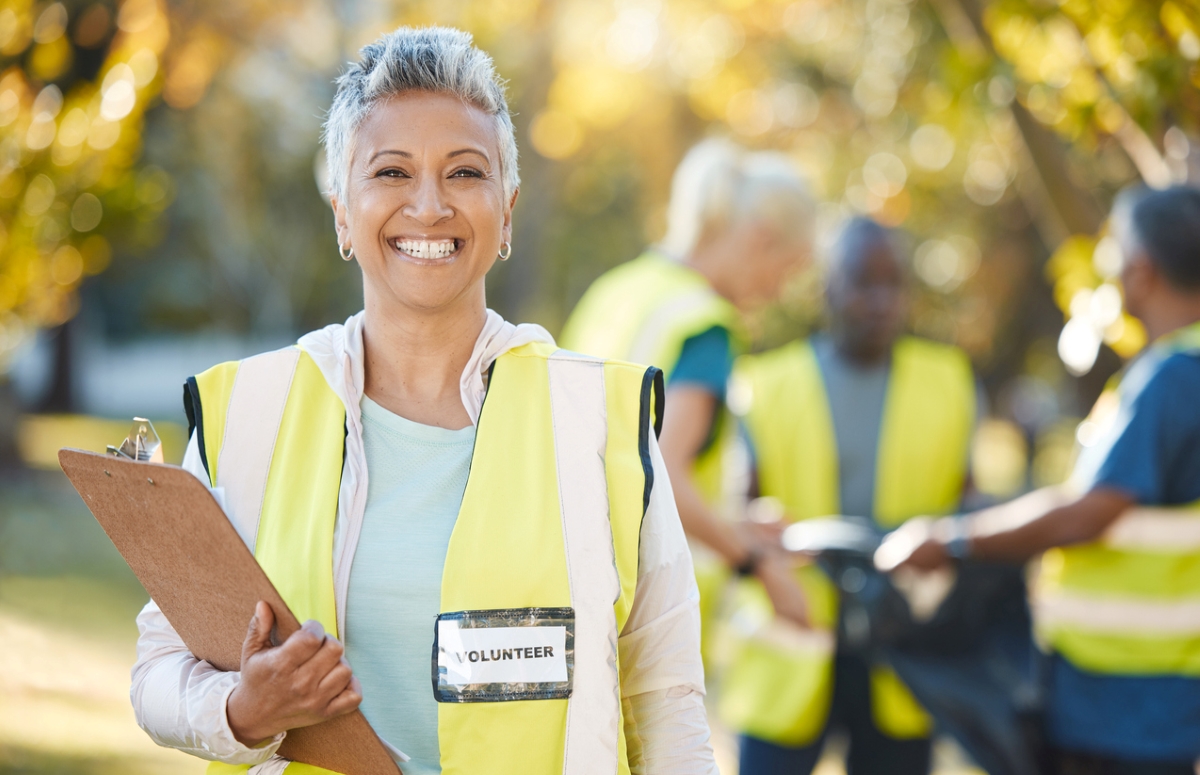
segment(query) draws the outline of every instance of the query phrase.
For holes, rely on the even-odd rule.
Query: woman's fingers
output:
[[[271,649],[270,635],[275,619],[269,605],[260,602],[248,630],[243,650],[242,679],[227,702],[227,716],[236,737],[244,742],[265,740],[280,731],[310,725],[353,710],[361,701],[361,688],[344,658],[344,648],[339,641],[326,635],[323,627],[316,621],[307,621],[280,646]]]
[[[274,625],[274,616],[271,608],[265,601],[258,601],[255,608],[255,612],[248,625],[248,631],[242,648],[241,664],[243,668],[252,656],[270,647],[270,636],[271,630]]]
[[[335,698],[350,686],[354,676],[347,662],[341,661],[325,674],[318,685],[317,692],[318,696],[328,698]]]
[[[361,690],[355,678],[351,685],[346,688],[331,701],[325,708],[327,718],[339,716],[352,711],[358,707],[362,700]]]
[[[336,638],[326,637],[321,647],[312,654],[297,670],[297,676],[306,683],[313,686],[319,685],[328,673],[335,669],[339,664],[343,662],[344,648]]]
[[[291,672],[299,668],[313,658],[324,646],[327,640],[323,627],[317,622],[309,619],[300,629],[295,632],[278,648],[277,655],[283,672]]]

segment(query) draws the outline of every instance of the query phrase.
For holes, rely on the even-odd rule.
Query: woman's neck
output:
[[[482,303],[465,305],[434,311],[400,308],[368,297],[365,306],[363,337],[365,361],[364,368],[364,393],[383,408],[414,422],[457,430],[470,425],[471,420],[462,402],[460,389],[461,377],[486,320],[486,308]]]

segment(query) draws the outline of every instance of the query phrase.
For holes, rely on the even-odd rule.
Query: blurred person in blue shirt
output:
[[[1178,187],[1120,198],[1112,220],[1125,257],[1121,275],[1127,310],[1144,324],[1152,344],[1113,381],[1092,412],[1074,474],[1067,486],[1037,491],[1012,502],[963,517],[909,524],[889,537],[876,556],[877,564],[886,571],[903,565],[930,570],[956,558],[1019,562],[1044,552],[1033,598],[1039,638],[1050,650],[1045,724],[1056,772],[1071,775],[1192,775],[1200,750],[1200,190]]]

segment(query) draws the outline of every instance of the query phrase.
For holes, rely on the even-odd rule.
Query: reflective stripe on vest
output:
[[[958,506],[965,480],[968,449],[975,413],[974,381],[968,359],[958,349],[905,337],[894,348],[879,440],[875,494],[876,518],[891,527],[915,515],[948,513]],[[750,403],[745,422],[755,448],[761,494],[780,499],[789,518],[806,519],[840,513],[836,436],[821,372],[810,342],[797,342],[772,352],[740,360],[734,380]],[[772,628],[788,628],[772,619],[769,600],[757,582],[746,582],[734,624],[743,636],[719,700],[722,716],[734,729],[787,746],[812,743],[825,727],[831,695],[833,636],[826,638],[822,649],[790,647],[768,634]],[[894,738],[922,737],[929,734],[932,722],[891,669],[879,667],[872,670],[872,708],[877,727]],[[798,577],[809,597],[813,625],[831,633],[837,622],[837,595],[832,583],[813,565],[799,570]],[[791,680],[798,675],[809,676],[807,681]]]
[[[565,325],[560,339],[562,346],[578,352],[651,364],[661,368],[668,381],[677,362],[684,342],[689,338],[717,326],[729,329],[736,345],[740,345],[740,316],[732,305],[713,290],[705,278],[693,269],[654,252],[649,252],[608,272],[595,281],[581,299]]]
[[[1094,672],[1121,675],[1183,675],[1200,677],[1200,548],[1195,539],[1196,526],[1200,523],[1200,503],[1178,509],[1135,509],[1119,518],[1099,542],[1050,550],[1043,555],[1033,598],[1035,621],[1041,639],[1080,668]],[[1172,519],[1178,524],[1177,532],[1170,531]]]
[[[226,512],[298,620],[315,619],[332,635],[339,637],[333,588],[332,560],[315,563],[310,573],[294,574],[295,557],[313,557],[324,544],[332,545],[343,460],[345,409],[340,399],[331,391],[312,358],[294,346],[214,367],[192,379],[200,406],[199,430],[212,485],[223,488]]]
[[[1191,509],[1143,508],[1129,509],[1107,529],[1101,540],[1105,546],[1126,551],[1145,551],[1166,554],[1188,554],[1200,551],[1200,511]]]
[[[619,691],[616,637],[628,616],[636,585],[638,541],[650,485],[648,443],[658,370],[588,358],[532,343],[497,358],[478,426],[468,483],[447,553],[442,584],[442,611],[571,606],[575,614],[575,661],[572,699],[438,705],[438,724],[443,773],[628,773]],[[227,502],[232,518],[251,532],[257,492],[263,492],[255,552],[261,558],[281,555],[282,546],[291,552],[286,563],[265,569],[299,619],[318,618],[336,633],[332,571],[332,540],[343,454],[344,408],[307,354],[291,349],[263,356],[251,368],[296,366],[289,383],[273,375],[260,383],[271,387],[251,391],[252,380],[236,374],[257,359],[234,364],[235,380],[227,379],[228,364],[196,378],[207,438],[209,421],[222,423],[222,441],[208,443],[207,456],[218,461],[216,484],[237,495],[237,504]],[[237,404],[244,400],[261,409],[284,405],[265,483],[261,465],[234,468],[223,446],[236,441],[233,418],[254,413]],[[318,501],[306,511],[289,492],[293,484]],[[292,471],[324,482],[314,489],[297,480]],[[323,772],[317,768],[292,764],[288,774]],[[285,519],[275,503],[302,507]],[[289,427],[293,418],[306,418],[304,435]],[[246,771],[219,766],[211,772]],[[204,390],[230,384],[232,390]],[[326,595],[311,594],[320,585]]]
[[[686,340],[718,326],[729,331],[731,345],[736,355],[744,349],[739,313],[729,302],[715,292],[704,277],[691,268],[651,251],[610,271],[596,280],[584,295],[564,326],[561,342],[564,347],[582,353],[655,365],[661,369],[668,380],[676,366]],[[728,445],[735,438],[733,420],[723,412],[717,417],[712,444],[696,458],[692,471],[692,479],[706,502],[714,506],[721,501],[723,478],[722,457]]]
[[[1033,597],[1035,621],[1041,640],[1076,666],[1092,672],[1115,675],[1179,675],[1200,678],[1200,502],[1178,507],[1141,506],[1128,510],[1112,524],[1098,542],[1049,550],[1043,556]],[[1179,330],[1155,343],[1145,357],[1162,359],[1180,351],[1200,356],[1200,322]],[[1090,419],[1110,431],[1118,415],[1120,380],[1115,378],[1092,412]]]

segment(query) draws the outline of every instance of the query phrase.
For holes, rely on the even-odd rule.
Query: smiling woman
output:
[[[209,772],[326,772],[276,755],[288,731],[361,708],[407,775],[415,773],[715,773],[704,712],[697,595],[689,554],[657,441],[663,384],[658,369],[563,352],[539,326],[509,324],[485,306],[484,277],[495,261],[511,255],[512,209],[518,193],[517,150],[503,89],[489,57],[457,30],[402,28],[363,49],[361,61],[340,78],[325,134],[338,241],[343,259],[359,261],[364,279],[364,310],[347,321],[303,336],[296,346],[217,366],[188,380],[184,396],[192,433],[184,466],[222,494],[228,515],[304,628],[273,646],[274,611],[260,601],[250,620],[239,673],[224,673],[194,658],[152,601],[142,613],[132,695],[140,725],[159,743],[215,761]]]
[[[429,311],[441,310],[457,318],[482,320],[485,310],[482,279],[511,240],[511,210],[518,192],[504,185],[497,123],[485,111],[449,94],[406,90],[380,101],[359,127],[348,156],[343,191],[332,196],[342,254],[356,257],[366,278],[364,300],[367,311],[392,305]]]

